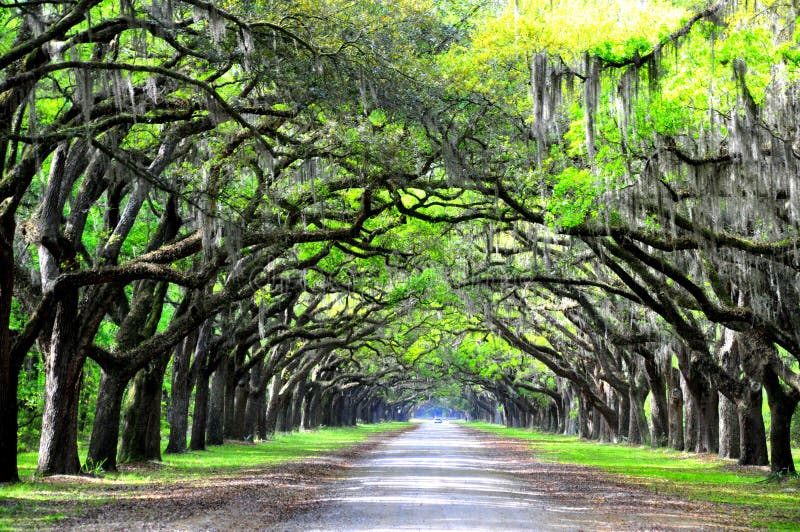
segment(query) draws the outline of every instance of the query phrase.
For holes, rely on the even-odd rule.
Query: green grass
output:
[[[51,526],[65,516],[78,514],[88,506],[103,504],[120,495],[120,491],[145,491],[149,485],[210,478],[216,475],[235,475],[237,471],[251,470],[291,461],[314,457],[352,446],[364,441],[372,434],[401,430],[411,423],[386,423],[344,428],[329,428],[313,431],[280,434],[273,440],[255,443],[228,443],[222,446],[209,447],[207,451],[194,451],[179,455],[164,455],[159,467],[139,469],[104,475],[100,478],[64,477],[45,479],[33,479],[37,458],[36,453],[22,453],[17,457],[22,483],[10,485],[0,485],[0,530],[35,529]]]
[[[468,423],[470,427],[529,442],[533,455],[542,460],[595,467],[650,491],[698,500],[727,504],[729,509],[752,526],[780,529],[800,529],[800,480],[790,480],[780,483],[766,483],[764,468],[734,468],[734,462],[717,458],[711,455],[699,455],[664,449],[652,449],[648,447],[592,442],[573,437],[534,432],[526,429],[510,429],[502,426],[483,423]]]
[[[363,441],[371,434],[402,428],[411,424],[391,423],[389,424],[361,425],[356,428],[334,428],[315,431],[283,434],[276,436],[274,440],[255,444],[241,443],[231,443],[221,446],[211,447],[205,451],[187,453],[179,455],[163,455],[163,464],[180,476],[188,477],[201,476],[210,473],[228,473],[238,468],[251,468],[317,456],[350,446]]]

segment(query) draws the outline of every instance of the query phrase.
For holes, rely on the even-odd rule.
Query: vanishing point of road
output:
[[[640,506],[635,499],[633,512],[629,500],[626,508],[616,511],[613,492],[602,496],[603,502],[595,505],[592,498],[581,496],[569,498],[570,491],[581,495],[581,478],[576,475],[573,487],[555,490],[545,481],[536,481],[530,474],[530,465],[513,459],[489,445],[472,431],[453,423],[426,423],[384,443],[352,467],[350,473],[333,487],[321,503],[310,510],[298,512],[288,521],[274,525],[269,529],[286,531],[467,530],[506,531],[515,530],[726,530],[738,528],[718,519],[704,519],[681,507],[680,501],[652,508],[645,493]],[[619,497],[630,497],[629,493],[617,493]]]

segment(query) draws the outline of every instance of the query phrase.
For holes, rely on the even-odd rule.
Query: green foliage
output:
[[[590,53],[608,62],[615,63],[623,63],[642,56],[646,54],[652,49],[653,45],[647,37],[643,35],[635,35],[621,43],[617,44],[610,42],[603,42],[591,48]]]
[[[553,197],[548,207],[548,211],[551,216],[550,221],[553,225],[568,228],[580,225],[589,217],[597,216],[596,208],[594,202],[598,194],[598,187],[590,171],[585,169],[568,168],[555,177],[556,183],[553,189]]]
[[[44,387],[45,383],[42,358],[36,352],[28,355],[23,365],[23,370],[20,375],[18,386],[18,403],[19,407],[18,416],[18,451],[23,452],[29,451],[38,447],[44,400]]]
[[[90,434],[94,418],[96,397],[99,388],[101,368],[94,361],[88,360],[84,366],[79,402],[78,421],[78,430],[80,439],[87,438]]]

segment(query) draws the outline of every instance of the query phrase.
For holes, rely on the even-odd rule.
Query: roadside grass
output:
[[[7,485],[0,484],[0,530],[31,530],[54,526],[58,520],[70,515],[78,515],[90,507],[109,502],[123,494],[146,496],[147,487],[185,481],[203,482],[219,475],[234,475],[238,472],[267,467],[291,461],[311,458],[356,445],[366,440],[370,435],[401,430],[408,427],[411,423],[385,423],[343,428],[325,428],[319,430],[279,434],[272,440],[253,443],[230,442],[220,446],[212,446],[204,451],[193,451],[178,455],[162,455],[163,461],[156,464],[143,464],[129,468],[124,466],[119,473],[110,473],[97,476],[59,476],[47,478],[35,478],[37,453],[21,453],[17,459],[22,483]],[[81,454],[81,459],[85,459],[85,448]]]
[[[255,443],[232,442],[221,446],[209,447],[207,451],[189,452],[178,455],[163,455],[163,463],[166,467],[158,472],[188,478],[206,475],[210,473],[230,473],[238,469],[246,469],[313,457],[351,446],[366,440],[368,435],[407,428],[411,423],[387,423],[383,424],[361,425],[355,428],[333,428],[314,431],[278,434],[273,440]]]
[[[800,530],[800,480],[791,479],[778,483],[765,481],[767,473],[765,468],[736,466],[734,461],[720,459],[713,455],[700,455],[665,449],[652,449],[648,447],[594,442],[574,437],[535,432],[527,429],[511,429],[498,425],[483,423],[466,423],[469,427],[528,442],[535,457],[541,460],[595,467],[611,474],[617,479],[632,483],[650,491],[702,501],[726,504],[737,521],[760,528]]]

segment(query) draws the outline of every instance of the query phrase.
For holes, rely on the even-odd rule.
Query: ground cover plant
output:
[[[765,468],[737,466],[734,461],[721,459],[714,455],[699,455],[667,449],[651,448],[645,446],[595,442],[572,436],[553,434],[480,422],[471,422],[465,426],[526,442],[535,459],[593,467],[641,486],[644,490],[672,495],[693,500],[730,504],[731,516],[750,526],[783,529],[796,529],[800,524],[800,480],[793,478],[770,482]]]
[[[309,460],[354,446],[378,435],[407,429],[412,424],[396,422],[277,434],[273,440],[252,443],[230,442],[201,451],[191,451],[177,455],[167,455],[164,461],[130,464],[116,473],[96,475],[33,478],[37,462],[35,453],[26,453],[20,457],[20,471],[23,479],[22,483],[0,486],[0,530],[15,529],[35,529],[55,524],[66,517],[79,515],[89,509],[123,498],[146,500],[149,495],[164,496],[154,488],[168,489],[188,483],[195,484],[199,491],[224,479],[234,478],[239,475],[267,473],[272,467],[294,461]]]

